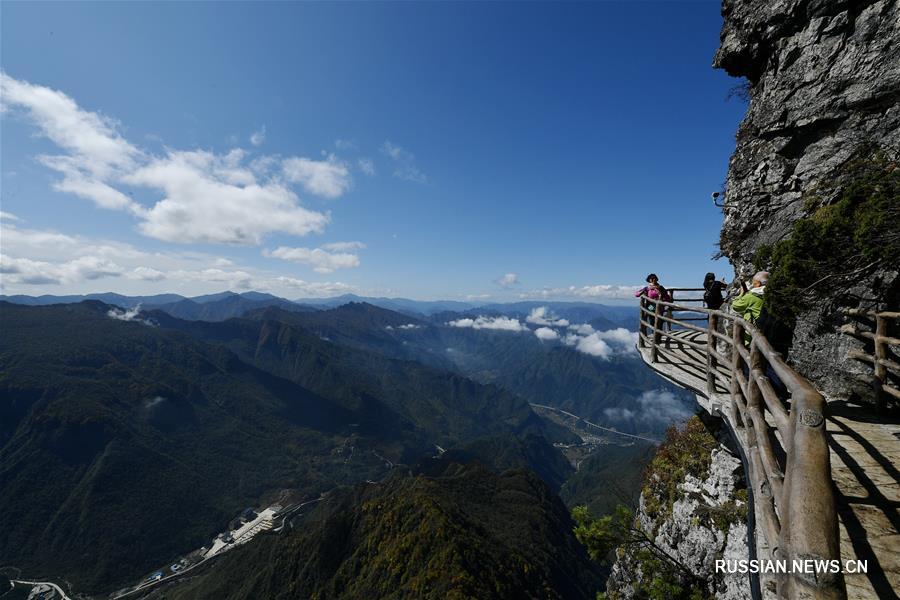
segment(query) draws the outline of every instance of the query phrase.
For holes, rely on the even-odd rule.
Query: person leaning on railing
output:
[[[635,292],[635,297],[640,297],[645,296],[650,300],[660,300],[664,302],[672,302],[672,297],[668,290],[660,284],[658,276],[654,273],[649,273],[645,280],[649,284]],[[664,316],[672,314],[670,309],[663,307],[659,313]],[[671,329],[671,326],[666,321],[662,321],[661,325],[661,329]],[[651,311],[655,311],[655,304],[648,302],[647,309]]]
[[[726,300],[722,293],[727,289],[727,284],[723,281],[716,280],[715,273],[709,272],[705,275],[703,286],[704,290],[703,299],[707,308],[714,310],[718,310]]]
[[[723,294],[727,289],[727,284],[724,280],[720,281],[716,279],[715,273],[709,271],[705,276],[703,284],[704,291],[703,300],[706,308],[713,310],[720,310],[725,302],[729,299],[729,294]],[[725,342],[719,338],[714,341],[716,350],[720,352],[725,352]],[[716,331],[720,333],[724,333],[725,324],[723,320],[717,318],[716,323]]]

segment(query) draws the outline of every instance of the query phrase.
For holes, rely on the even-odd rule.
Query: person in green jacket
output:
[[[769,273],[765,271],[759,271],[753,277],[749,291],[743,283],[744,293],[734,300],[731,305],[731,310],[752,324],[755,324],[761,313],[763,305],[763,297],[768,279]]]

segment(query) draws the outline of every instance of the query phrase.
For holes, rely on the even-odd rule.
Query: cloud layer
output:
[[[632,408],[624,407],[607,408],[603,411],[607,418],[614,422],[627,423],[636,421],[650,427],[664,426],[676,422],[684,421],[694,413],[694,409],[671,392],[664,390],[651,390],[643,393],[636,401]]]
[[[66,285],[68,293],[85,293],[97,291],[97,281],[116,281],[115,288],[121,293],[148,293],[155,289],[158,282],[164,282],[169,291],[189,294],[208,293],[225,289],[266,291],[288,297],[324,297],[359,291],[352,286],[338,282],[312,282],[235,264],[229,260],[205,253],[191,252],[145,252],[127,243],[64,234],[51,231],[22,228],[12,223],[4,223],[2,233],[3,252],[0,256],[0,288],[5,293],[47,293],[46,288],[53,285]]]
[[[502,316],[496,317],[480,316],[476,318],[464,318],[448,322],[449,326],[463,328],[501,330],[514,332],[529,331],[526,326],[516,319]]]
[[[578,325],[570,325],[569,332],[563,339],[564,343],[575,348],[577,351],[607,360],[618,354],[635,354],[638,334],[623,328],[619,328],[603,331],[595,331],[588,323]]]
[[[619,328],[603,331],[597,331],[589,324],[570,324],[568,320],[557,317],[545,306],[534,308],[526,318],[524,323],[514,318],[502,316],[498,317],[480,316],[473,318],[465,318],[448,322],[449,326],[476,329],[494,329],[515,332],[530,332],[543,342],[558,341],[580,352],[605,360],[611,360],[614,356],[635,354],[638,334],[623,328]],[[527,325],[537,326],[532,328]]]
[[[359,242],[340,242],[326,245],[315,249],[300,247],[279,247],[272,251],[264,253],[269,256],[313,267],[316,272],[325,274],[330,273],[337,269],[358,267],[360,263],[359,255],[346,251],[365,247]]]
[[[569,321],[565,319],[556,318],[547,307],[535,307],[528,316],[525,322],[537,325],[549,327],[565,327],[569,326]]]
[[[519,294],[520,299],[541,299],[562,298],[585,299],[631,299],[638,286],[601,284],[594,285],[548,288],[526,291]]]

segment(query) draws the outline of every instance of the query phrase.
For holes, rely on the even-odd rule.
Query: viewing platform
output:
[[[795,574],[759,576],[759,595],[764,598],[848,598],[852,599],[897,598],[900,579],[900,423],[877,417],[872,410],[844,402],[827,403],[811,383],[793,370],[751,323],[728,313],[701,308],[699,298],[662,302],[642,298],[638,349],[643,360],[666,380],[695,393],[698,403],[709,414],[723,419],[739,448],[753,505],[752,542],[757,559],[830,559],[867,561],[867,573],[832,575]],[[884,371],[878,385],[887,388]],[[677,289],[672,292],[701,292],[695,289]]]

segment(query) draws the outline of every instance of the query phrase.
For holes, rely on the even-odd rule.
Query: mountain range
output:
[[[448,556],[477,556],[484,570],[463,559],[453,577],[428,590],[443,590],[454,581],[493,582],[511,594],[539,582],[551,590],[579,590],[559,597],[581,597],[593,588],[560,563],[582,560],[557,496],[603,504],[606,498],[634,493],[646,452],[628,443],[602,447],[576,471],[559,449],[582,443],[575,431],[537,415],[529,402],[585,411],[583,416],[601,418],[605,410],[630,406],[643,391],[662,386],[626,354],[602,360],[561,343],[545,343],[523,325],[519,332],[477,330],[449,325],[469,313],[407,314],[356,301],[325,310],[259,294],[221,294],[153,305],[148,297],[109,304],[96,299],[44,305],[46,298],[0,303],[0,526],[0,564],[13,565],[34,578],[64,578],[81,590],[104,593],[135,580],[156,566],[205,543],[241,509],[287,489],[307,498],[330,492],[354,515],[358,546],[346,546],[338,564],[325,545],[335,531],[335,512],[319,512],[307,537],[263,542],[285,544],[335,568],[333,572],[320,571],[300,588],[326,598],[339,585],[391,585],[365,550],[370,535],[384,536],[387,545],[451,530],[469,532]],[[400,533],[365,512],[374,492],[353,488],[361,481],[381,481],[392,504],[410,490],[424,490],[407,509],[419,512],[453,494],[444,479],[471,491],[516,481],[542,498],[526,521],[558,531],[523,558],[498,541],[493,514],[521,511],[513,492],[479,500],[467,511],[446,513],[444,526]],[[615,323],[628,312],[594,306],[594,323]],[[637,419],[623,428],[652,434],[656,429]],[[524,319],[532,305],[505,308],[516,319]],[[229,581],[226,572],[215,568],[215,580]],[[271,584],[250,576],[255,590]],[[606,490],[611,480],[622,480],[621,489]],[[514,573],[525,564],[534,577]],[[356,583],[347,583],[348,572],[360,574]],[[546,558],[561,551],[561,562]]]
[[[140,305],[146,309],[159,308],[180,317],[208,320],[221,320],[243,314],[240,310],[245,311],[272,305],[294,311],[293,305],[319,309],[335,308],[350,303],[366,303],[403,314],[431,317],[443,313],[469,313],[478,311],[499,314],[527,314],[536,307],[548,306],[567,318],[572,317],[579,322],[586,322],[600,314],[618,315],[613,320],[619,324],[630,323],[636,319],[636,308],[625,306],[611,306],[594,303],[578,302],[542,302],[536,301],[505,303],[480,303],[445,300],[425,301],[401,298],[367,297],[350,294],[321,298],[300,298],[291,300],[256,291],[242,292],[224,291],[218,293],[189,297],[171,293],[143,296],[128,296],[111,292],[80,295],[43,295],[39,296],[17,295],[0,295],[0,300],[17,304],[40,305],[77,303],[86,300],[98,300],[108,304],[130,309]],[[195,316],[187,313],[180,315],[175,312],[195,304],[208,305],[206,314]],[[221,302],[221,310],[212,307]],[[187,300],[191,303],[178,305]]]

